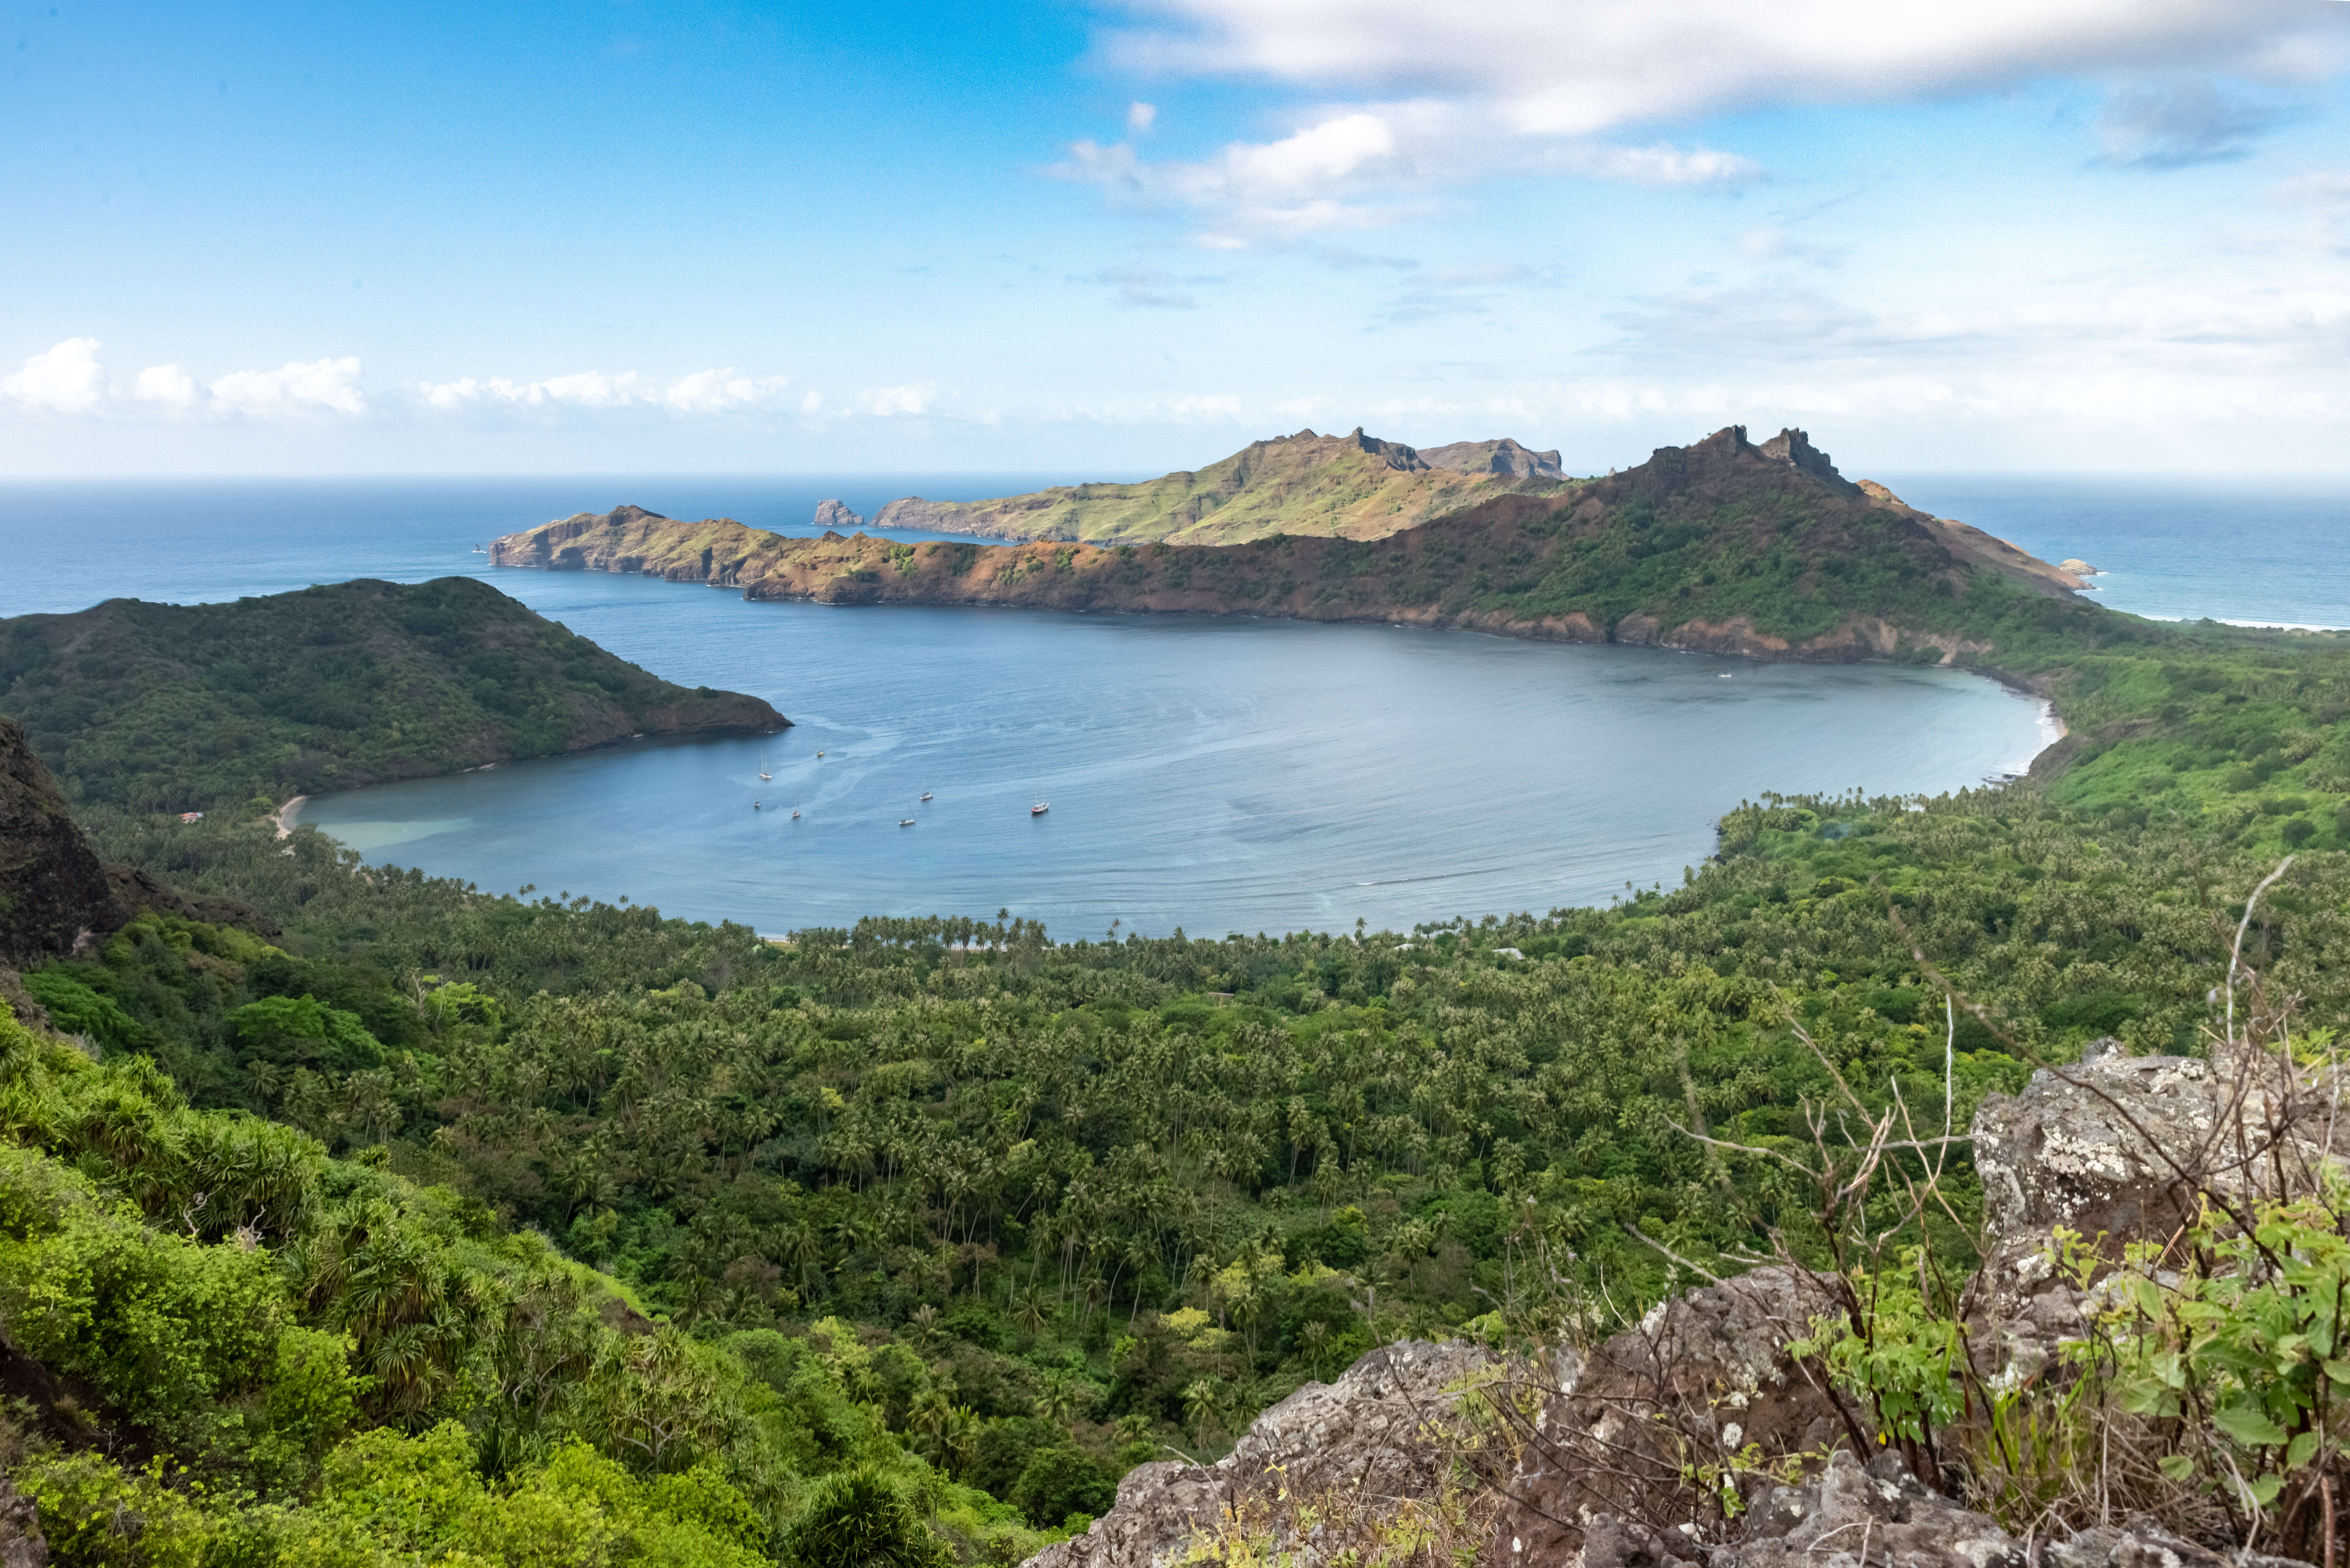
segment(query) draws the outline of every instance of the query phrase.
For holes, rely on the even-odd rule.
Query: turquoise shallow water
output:
[[[1642,649],[1576,648],[1414,629],[1275,622],[748,604],[734,594],[617,576],[488,570],[470,545],[552,515],[628,498],[680,515],[715,513],[798,530],[818,497],[837,493],[862,511],[896,493],[1003,493],[1055,476],[844,481],[565,481],[5,487],[0,613],[78,608],[109,592],[161,599],[217,599],[367,574],[405,580],[471,571],[665,678],[758,692],[797,722],[783,737],[636,745],[318,799],[302,815],[376,858],[508,888],[591,894],[778,931],[874,914],[1017,912],[1067,938],[1121,927],[1148,932],[1406,926],[1425,919],[1586,903],[1679,875],[1710,852],[1720,810],[1762,790],[1943,791],[2022,766],[2046,739],[2039,707],[1977,679],[1943,671],[1764,666]]]

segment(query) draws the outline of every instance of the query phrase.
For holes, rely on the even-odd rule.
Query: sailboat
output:
[[[758,777],[763,781],[768,781],[772,779],[772,774],[769,771],[763,753]]]
[[[909,817],[899,821],[899,826],[902,827],[916,826],[916,818]]]
[[[932,793],[925,791],[920,796],[921,802],[930,802],[933,797]]]
[[[1031,817],[1043,815],[1050,810],[1049,803],[1040,801],[1033,805],[1030,809]]]
[[[791,816],[793,820],[798,820],[801,815],[800,810],[796,807],[792,810]]]

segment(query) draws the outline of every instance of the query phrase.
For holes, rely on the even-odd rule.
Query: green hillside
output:
[[[1231,544],[1278,534],[1377,539],[1493,495],[1518,490],[1550,493],[1565,487],[1555,453],[1531,454],[1513,441],[1462,443],[1440,451],[1451,466],[1428,461],[1409,446],[1366,436],[1359,428],[1346,437],[1320,436],[1311,430],[1257,442],[1201,470],[1173,472],[1139,484],[1090,483],[1002,499],[947,504],[910,498],[890,503],[874,517],[874,526],[1109,545],[1163,542],[1201,545]]]
[[[787,722],[765,701],[729,692],[680,688],[620,659],[478,580],[452,576],[413,587],[363,580],[224,604],[177,607],[117,598],[78,613],[0,618],[0,710],[16,715],[72,798],[149,811],[192,810],[442,773],[512,759],[556,754],[647,733],[778,730]]]

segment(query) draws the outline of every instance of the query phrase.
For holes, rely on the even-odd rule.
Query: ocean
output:
[[[878,914],[1025,915],[1060,935],[1350,929],[1601,902],[1635,886],[1670,885],[1709,852],[1720,812],[1762,791],[1943,792],[2020,769],[2053,734],[2039,705],[1956,671],[1769,666],[1652,650],[1538,644],[1461,633],[1271,621],[747,603],[733,593],[624,576],[489,569],[473,545],[548,517],[625,502],[804,532],[816,500],[836,495],[866,514],[899,493],[947,498],[1018,493],[1066,476],[1008,475],[0,484],[0,614],[75,609],[109,596],[208,601],[366,575],[405,581],[470,572],[661,676],[766,696],[796,722],[780,737],[650,743],[317,798],[301,816],[376,859],[481,883],[616,898],[779,932]],[[1889,482],[1910,501],[1992,529],[2041,554],[2078,555],[2108,570],[2108,602],[2143,613],[2350,625],[2350,594],[2336,545],[2350,513],[2341,491],[2198,493],[1933,480]]]

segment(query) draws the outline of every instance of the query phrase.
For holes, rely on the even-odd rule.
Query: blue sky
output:
[[[2350,6],[2340,0],[1981,0],[1966,7],[1826,0],[1735,7],[1698,0],[1175,0],[1093,5],[178,6],[16,0],[0,34],[7,71],[0,178],[14,241],[0,255],[0,473],[1040,470],[1126,475],[1197,465],[1274,431],[1353,427],[1420,444],[1508,433],[1596,471],[1731,422],[1804,425],[1851,471],[2350,469]]]

